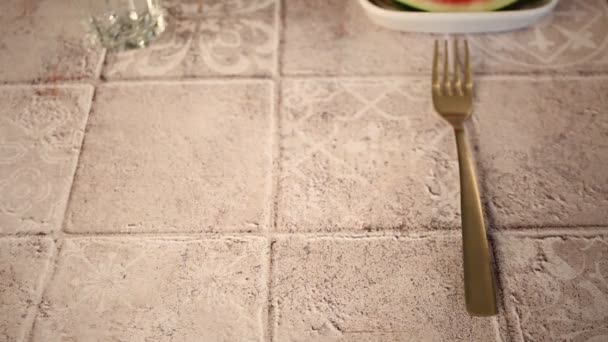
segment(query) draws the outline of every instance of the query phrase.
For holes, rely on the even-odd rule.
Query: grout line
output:
[[[474,75],[476,80],[519,80],[532,81],[565,80],[584,80],[601,79],[603,80],[608,78],[608,71],[604,72],[595,72],[583,73],[585,72],[560,74],[554,73],[527,73],[489,74],[478,73]],[[405,80],[420,79],[425,80],[430,79],[431,70],[418,72],[398,74],[399,73],[375,74],[330,74],[326,73],[320,74],[282,74],[281,77],[288,79],[337,80],[356,80],[361,79],[366,80],[371,79]]]
[[[500,331],[500,324],[498,321],[498,316],[494,316],[493,318],[492,316],[492,324],[495,331],[495,338],[496,342],[503,342]]]
[[[108,53],[107,49],[103,49],[100,55],[100,60],[95,71],[95,81],[99,81],[102,77],[102,73],[106,62],[106,58]]]
[[[273,117],[275,121],[273,125],[273,130],[272,134],[273,138],[273,164],[272,193],[272,201],[271,205],[272,217],[272,223],[270,226],[270,233],[276,232],[278,227],[279,211],[279,205],[278,207],[280,192],[280,179],[282,172],[282,144],[281,139],[282,121],[281,112],[282,94],[281,90],[282,86],[282,80],[278,77],[275,81],[274,108]]]
[[[267,253],[266,291],[265,323],[262,327],[265,336],[264,341],[271,342],[274,340],[274,314],[272,281],[274,274],[273,260],[274,248],[274,236],[278,223],[278,204],[279,182],[281,167],[281,138],[280,134],[281,130],[281,117],[280,113],[281,95],[281,45],[282,25],[281,14],[283,6],[282,0],[275,0],[274,17],[274,37],[273,80],[273,93],[272,101],[273,107],[271,113],[272,117],[271,126],[271,153],[272,157],[270,181],[269,204],[268,202],[270,224],[266,227]]]
[[[44,292],[51,279],[54,274],[57,262],[58,263],[59,247],[53,239],[51,242],[51,255],[45,268],[42,272],[42,276],[39,280],[37,286],[39,290],[36,294],[35,298],[33,299],[34,305],[28,309],[26,316],[24,319],[25,325],[21,331],[21,336],[17,336],[17,341],[29,341],[33,337],[31,337],[40,306],[44,297]],[[43,236],[40,240],[44,240]]]
[[[276,309],[273,303],[274,299],[273,285],[274,273],[274,247],[275,241],[269,238],[268,243],[268,257],[267,261],[268,269],[266,283],[267,286],[266,321],[265,331],[266,335],[266,342],[273,342],[275,334],[275,321],[276,317],[275,312]]]
[[[258,77],[224,77],[202,78],[176,78],[154,79],[137,79],[127,80],[105,81],[100,82],[98,85],[109,86],[127,86],[150,85],[162,84],[163,85],[179,85],[202,84],[243,84],[258,83],[272,81],[273,77],[263,76]]]
[[[67,80],[56,82],[17,82],[1,83],[0,88],[21,87],[39,87],[81,85],[86,84],[95,86],[104,85],[156,84],[161,83],[167,84],[180,83],[185,83],[244,82],[253,82],[263,80],[271,80],[279,78],[285,79],[304,80],[393,80],[399,81],[418,80],[428,80],[430,72],[425,72],[399,75],[391,74],[329,75],[325,74],[319,75],[314,74],[306,75],[280,75],[282,61],[277,52],[276,62],[278,75],[251,75],[247,76],[229,75],[216,75],[209,77],[163,77],[159,78],[149,77],[120,79],[114,80],[96,79]],[[496,81],[527,81],[534,82],[568,80],[608,80],[608,72],[604,73],[550,74],[534,74],[530,73],[520,74],[475,74],[475,80]],[[277,47],[282,50],[281,44]]]
[[[280,51],[282,27],[281,15],[282,5],[282,0],[275,0],[274,2],[275,4],[273,16],[274,24],[274,45],[273,68],[273,78],[277,78],[281,76],[280,62],[281,56]]]
[[[563,237],[593,237],[597,236],[608,235],[608,227],[600,226],[589,226],[591,227],[573,228],[562,227],[552,228],[525,229],[519,230],[497,230],[491,234],[497,237],[521,237],[540,238]]]
[[[524,334],[521,323],[519,313],[518,313],[516,308],[513,308],[512,311],[509,316],[513,316],[515,321],[513,327],[516,331],[515,332],[519,338],[521,342],[525,342],[527,341],[524,335]]]
[[[286,1],[280,0],[276,0],[279,4],[278,9],[276,14],[276,18],[278,27],[277,32],[277,44],[276,48],[277,60],[277,69],[278,75],[282,77],[284,76],[283,72],[284,68],[283,58],[284,54],[284,46],[283,42],[285,41],[284,36],[285,32],[286,14]]]
[[[230,232],[180,231],[166,232],[61,232],[62,237],[67,239],[76,238],[184,238],[202,239],[241,238],[267,238],[274,239],[295,238],[314,239],[349,238],[353,239],[382,238],[390,237],[406,240],[416,240],[435,237],[443,237],[460,236],[460,229],[452,228],[448,229],[428,230],[376,230],[372,231],[358,230],[349,230],[333,232],[278,232],[274,231],[266,232],[240,232],[236,231]],[[608,226],[578,226],[576,227],[515,228],[507,230],[502,229],[489,231],[488,234],[490,238],[515,236],[528,237],[590,237],[604,235],[608,235]],[[15,238],[55,236],[51,233],[37,232],[21,232],[16,234],[2,234],[0,238]]]

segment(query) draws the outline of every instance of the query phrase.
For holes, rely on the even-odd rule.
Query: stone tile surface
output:
[[[478,81],[478,100],[475,108],[479,139],[478,159],[486,172],[485,179],[490,205],[497,224],[501,227],[600,225],[608,223],[608,162],[605,156],[608,155],[608,99],[605,95],[608,91],[608,78],[599,77],[587,79],[506,80]]]
[[[278,192],[278,229],[285,231],[328,231],[351,230],[447,228],[459,226],[459,201],[458,172],[452,128],[433,112],[428,95],[428,82],[420,80],[283,80],[281,114],[282,119],[281,170]]]
[[[0,242],[0,341],[7,342],[13,342],[22,341],[30,328],[34,314],[42,289],[42,281],[48,271],[52,254],[53,243],[50,239],[28,238],[2,238]]]
[[[165,0],[164,5],[167,10],[172,16],[180,18],[184,17],[189,18],[194,17],[199,18],[203,18],[223,16],[245,16],[263,10],[273,9],[277,6],[278,0]]]
[[[49,86],[45,87],[0,87],[0,136],[0,234],[48,232],[59,228],[65,209],[90,106],[93,89],[88,86],[70,86],[60,87]]]
[[[105,341],[227,341],[262,342],[266,297],[266,241],[259,239],[242,239],[230,238],[214,240],[154,239],[83,239],[68,239],[61,252],[57,270],[44,296],[32,335],[34,341],[81,341],[100,342]]]
[[[170,84],[149,83],[105,86],[98,89],[85,140],[68,211],[66,229],[72,232],[114,232],[221,231],[259,231],[266,223],[267,190],[270,174],[270,154],[271,83],[263,81],[239,82],[228,81]]]
[[[608,340],[608,242],[608,236],[584,237],[559,237],[539,238],[502,236],[496,239],[500,268],[503,273],[503,286],[508,317],[516,328],[513,341],[528,341],[547,342],[551,341],[596,342]]]
[[[489,73],[527,73],[531,71],[559,73],[570,72],[595,72],[608,70],[608,32],[608,3],[604,0],[579,0],[577,1],[560,1],[554,12],[532,28],[501,34],[473,35],[468,37],[474,50],[477,70]]]
[[[490,318],[471,318],[466,312],[464,306],[460,238],[437,238],[406,241],[388,237],[384,238],[343,239],[300,239],[294,238],[276,241],[273,248],[273,272],[274,340],[285,342],[328,342],[347,341],[351,342],[436,341],[494,341],[494,330]]]
[[[357,1],[347,0],[291,0],[284,3],[284,30],[282,34],[282,74],[289,75],[383,75],[397,73],[418,73],[424,70],[430,70],[430,55],[432,47],[431,35],[406,34],[387,30],[373,24],[367,17]]]
[[[90,44],[86,36],[86,29],[85,22],[86,8],[81,3],[70,0],[38,0],[34,1],[12,0],[3,0],[0,15],[0,83],[11,82],[47,82],[95,78],[98,67],[101,62],[101,49]]]
[[[282,72],[287,75],[364,75],[429,74],[431,66],[432,40],[444,36],[400,32],[388,30],[375,25],[367,18],[357,1],[345,0],[292,0],[285,3],[285,25],[282,40],[284,53],[282,57]],[[577,1],[561,1],[554,13],[532,28],[500,34],[470,35],[474,69],[480,73],[581,72],[608,71],[608,15],[608,3],[604,0],[581,0]],[[315,57],[310,58],[312,52]]]
[[[275,69],[276,37],[274,1],[232,1],[216,2],[173,2],[168,4],[168,13],[175,13],[168,18],[168,28],[161,38],[148,48],[115,54],[108,54],[102,76],[108,79],[150,78],[178,77],[185,78],[230,75],[250,76],[271,75]]]

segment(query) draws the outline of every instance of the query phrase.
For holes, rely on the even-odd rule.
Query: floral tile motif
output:
[[[408,241],[387,237],[360,239],[292,238],[278,240],[273,246],[272,304],[274,309],[274,321],[272,327],[276,341],[287,342],[340,342],[449,341],[495,341],[491,319],[472,318],[465,311],[460,238],[437,238]]]
[[[276,33],[274,19],[274,13],[272,9],[259,11],[245,16],[218,16],[193,19],[184,19],[170,18],[167,30],[160,39],[146,49],[108,55],[103,74],[107,79],[177,77],[184,78],[210,76],[233,75],[247,76],[272,74],[275,67],[274,55],[276,51]]]
[[[603,225],[608,223],[608,162],[605,157],[608,153],[608,91],[608,77],[597,77],[588,79],[576,78],[568,79],[479,81],[478,101],[475,108],[479,139],[478,159],[484,169],[490,208],[498,226],[505,227]]]
[[[278,0],[165,0],[164,5],[170,15],[177,17],[203,17],[226,16],[245,16],[259,11],[271,9],[275,7]]]
[[[480,35],[474,35],[469,38],[478,58],[481,71],[494,73],[501,72],[527,72],[531,69],[541,71],[549,69],[562,72],[566,69],[580,71],[593,71],[608,70],[608,62],[604,58],[608,53],[608,3],[604,0],[581,0],[577,1],[561,1],[553,14],[543,20],[532,28],[503,34]]]
[[[501,234],[496,240],[504,287],[506,307],[508,317],[516,328],[513,340],[518,342],[529,341],[546,342],[561,341],[584,342],[599,342],[608,340],[608,240],[605,235],[590,238],[574,237],[557,237],[545,238],[511,237]]]
[[[96,239],[67,239],[61,252],[57,270],[44,296],[32,335],[34,341],[68,340],[97,342],[130,340],[135,341],[230,341],[263,342],[266,306],[266,240],[253,238],[245,239],[191,240],[181,239]]]
[[[90,44],[86,36],[86,29],[84,19],[86,13],[82,7],[74,4],[72,0],[3,0],[0,15],[0,83],[21,82],[49,82],[71,80],[90,79],[96,77],[97,70],[101,61],[101,49]]]
[[[432,111],[428,96],[428,83],[417,80],[388,80],[384,81],[356,80],[284,80],[282,91],[281,168],[278,210],[278,229],[290,231],[320,231],[393,229],[447,228],[459,225],[459,198],[457,162],[452,128]]]
[[[62,220],[77,158],[84,132],[84,126],[88,115],[93,89],[88,86],[73,86],[69,87],[0,87],[0,102],[4,104],[0,109],[0,195],[0,234],[8,234],[24,232],[47,232],[58,228]]]
[[[180,232],[225,231],[258,232],[267,225],[271,156],[271,137],[272,83],[268,81],[210,81],[206,82],[116,84],[98,87],[74,183],[64,228],[71,232]]]
[[[48,271],[52,254],[53,242],[49,239],[27,238],[2,238],[0,242],[0,338],[5,342],[22,341],[30,328],[34,316],[34,312],[42,291],[42,280]]]

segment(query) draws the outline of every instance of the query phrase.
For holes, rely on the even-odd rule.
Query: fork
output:
[[[469,51],[468,42],[464,40],[465,48],[464,60],[461,73],[458,43],[457,39],[454,44],[453,77],[449,76],[449,61],[448,42],[446,41],[443,56],[443,76],[441,81],[439,75],[439,43],[435,40],[433,63],[432,86],[432,97],[435,110],[447,121],[453,126],[456,137],[460,178],[464,276],[466,308],[470,315],[477,316],[492,316],[497,314],[494,282],[492,274],[490,254],[478,188],[471,154],[464,126],[464,122],[470,117],[472,110],[473,84],[469,59]]]

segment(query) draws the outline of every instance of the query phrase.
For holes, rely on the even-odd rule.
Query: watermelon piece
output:
[[[472,12],[493,11],[498,10],[513,4],[519,0],[394,0],[398,2],[416,9],[432,12]]]

